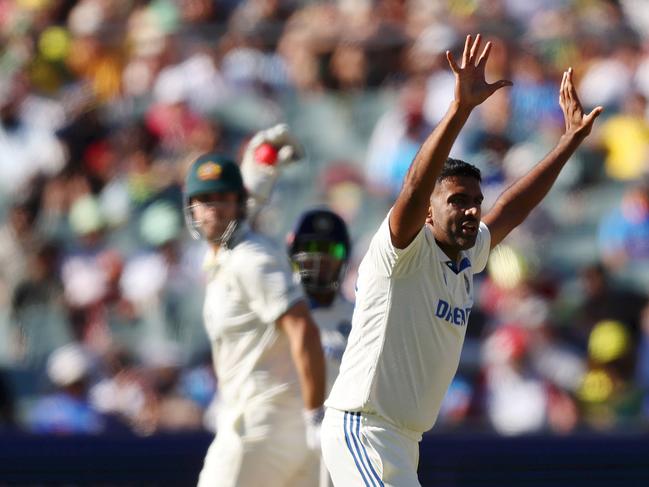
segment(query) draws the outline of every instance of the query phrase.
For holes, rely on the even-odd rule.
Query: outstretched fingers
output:
[[[573,72],[571,67],[569,67],[567,75],[567,79],[568,83],[567,83],[569,95],[572,102],[573,100],[577,105],[577,106],[581,107],[581,103],[574,84],[573,81]]]
[[[481,39],[482,39],[480,34],[477,34],[474,42],[471,48],[469,59],[470,64],[473,65],[475,64],[475,60],[478,54],[481,43]]]
[[[464,68],[468,65],[472,42],[472,36],[468,33],[465,40],[465,44],[463,52],[462,63],[462,68]]]
[[[595,119],[603,112],[604,108],[601,106],[596,106],[585,118],[585,122],[588,126],[593,124]]]
[[[595,107],[588,115],[585,115],[573,80],[573,72],[572,68],[568,68],[563,74],[559,92],[559,103],[564,113],[564,117],[566,125],[566,132],[575,133],[579,133],[586,137],[590,132],[595,120],[603,111],[603,107],[599,106]]]
[[[485,46],[485,47],[477,62],[477,66],[482,67],[485,65],[492,47],[492,44],[490,40]]]
[[[451,69],[455,74],[459,73],[460,69],[455,60],[454,57],[451,52],[447,50],[446,53],[446,57],[448,62]]]
[[[513,86],[513,82],[509,80],[504,80],[504,79],[498,81],[494,83],[489,84],[489,88],[490,88],[492,94],[496,91],[502,88],[510,86]]]

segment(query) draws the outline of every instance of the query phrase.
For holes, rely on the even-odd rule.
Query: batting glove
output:
[[[302,160],[304,151],[291,134],[286,124],[279,124],[256,133],[246,147],[241,165],[241,169],[244,185],[249,193],[248,208],[249,221],[253,221],[259,211],[269,200],[281,167]]]
[[[310,410],[304,410],[303,413],[306,429],[306,439],[307,447],[311,450],[320,450],[321,446],[320,445],[321,427],[324,416],[324,407]]]

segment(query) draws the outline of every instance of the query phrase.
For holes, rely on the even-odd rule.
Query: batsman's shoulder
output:
[[[266,262],[281,259],[287,259],[286,253],[270,238],[261,234],[254,232],[250,232],[243,241],[238,244],[235,249],[234,259],[236,263],[244,266],[261,265]]]

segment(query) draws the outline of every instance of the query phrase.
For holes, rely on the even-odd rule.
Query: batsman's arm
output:
[[[292,357],[299,376],[305,409],[312,410],[320,408],[324,402],[325,386],[325,361],[318,329],[311,316],[306,302],[301,300],[295,304],[277,320],[277,325],[286,332],[290,343]]]
[[[455,141],[473,109],[500,88],[511,85],[509,81],[503,80],[490,84],[485,81],[484,73],[491,46],[489,41],[480,55],[481,37],[479,33],[473,41],[471,34],[466,37],[461,66],[456,63],[451,53],[447,50],[447,59],[455,77],[455,98],[444,117],[425,141],[412,162],[390,216],[390,229],[392,244],[398,248],[406,248],[421,229],[425,222],[434,186]]]
[[[564,115],[565,131],[556,146],[527,174],[515,182],[500,195],[493,207],[482,219],[490,230],[491,238],[491,249],[497,245],[517,226],[522,223],[527,216],[541,201],[549,191],[556,180],[562,168],[582,142],[590,133],[596,118],[603,111],[603,107],[596,107],[589,114],[585,115],[577,94],[572,77],[572,71],[570,67],[563,75],[560,90],[559,101]]]

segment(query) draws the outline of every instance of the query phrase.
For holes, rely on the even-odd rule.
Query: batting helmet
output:
[[[338,289],[351,252],[351,244],[346,224],[338,215],[328,209],[316,209],[305,212],[299,219],[294,231],[288,237],[288,251],[295,268],[299,273],[303,286],[308,293],[320,293],[334,291]]]
[[[197,158],[190,167],[185,179],[184,202],[184,212],[186,223],[192,236],[196,239],[200,238],[200,224],[193,219],[191,208],[191,199],[199,196],[220,193],[238,193],[242,211],[242,219],[245,215],[245,202],[247,194],[239,167],[234,161],[222,155],[215,153],[208,153]],[[214,241],[226,242],[235,230],[239,220],[234,220],[223,234]]]

